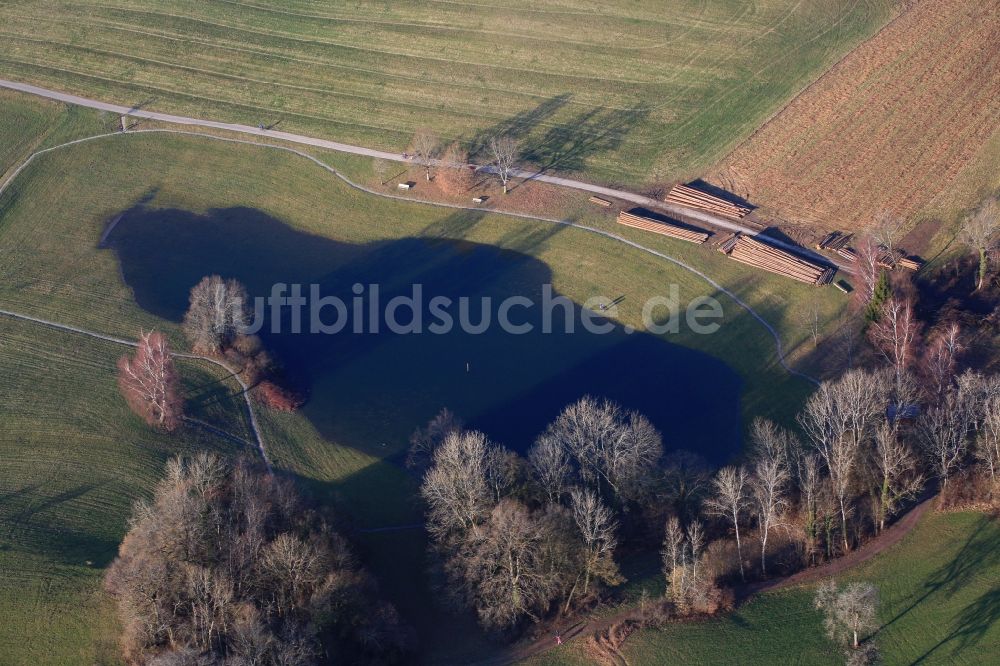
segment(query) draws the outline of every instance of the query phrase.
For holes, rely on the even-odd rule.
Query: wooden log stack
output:
[[[611,207],[613,203],[609,200],[595,195],[589,198],[589,202],[604,207]]]
[[[739,234],[721,244],[719,249],[730,257],[742,263],[766,270],[804,283],[820,285],[830,283],[835,273],[835,269],[812,262],[748,236]]]
[[[665,220],[647,216],[634,211],[620,211],[617,222],[624,225],[645,230],[694,243],[704,243],[709,237],[710,233],[687,227]]]
[[[735,220],[741,219],[751,212],[752,208],[737,204],[686,185],[678,184],[669,191],[665,199],[666,202],[706,211],[724,217]]]

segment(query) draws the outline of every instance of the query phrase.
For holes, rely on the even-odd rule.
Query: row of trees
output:
[[[457,141],[444,146],[437,136],[428,130],[422,129],[417,131],[411,141],[409,153],[424,168],[425,178],[429,182],[436,171],[434,178],[446,193],[454,195],[465,193],[475,186],[475,170],[470,168],[470,156]],[[509,193],[509,184],[514,171],[519,149],[518,142],[509,134],[501,134],[490,139],[488,146],[492,171],[501,182],[504,194]],[[390,163],[382,159],[375,159],[372,164],[373,171],[379,179],[380,184],[384,185],[390,168]]]
[[[645,534],[659,525],[669,601],[677,612],[709,612],[728,603],[717,583],[768,576],[775,553],[782,573],[849,551],[869,535],[877,534],[931,479],[945,488],[957,473],[980,474],[995,491],[1000,460],[1000,379],[969,372],[949,378],[939,399],[918,414],[908,413],[918,395],[908,374],[903,377],[903,396],[894,371],[850,370],[840,378],[822,383],[797,417],[804,439],[766,419],[753,421],[745,462],[712,472],[688,455],[675,455],[662,465],[662,438],[646,418],[607,401],[587,397],[566,408],[538,438],[524,459],[487,439],[482,433],[467,430],[447,411],[413,435],[409,463],[423,473],[421,493],[427,507],[427,526],[452,599],[475,610],[485,627],[508,628],[557,610],[567,612],[622,580],[614,558],[623,534],[628,547],[640,547]],[[756,556],[747,553],[747,538],[756,541]]]
[[[399,655],[411,646],[412,636],[390,605],[378,601],[374,582],[356,563],[343,539],[297,495],[290,483],[260,471],[245,461],[231,463],[214,454],[201,452],[195,456],[170,460],[150,502],[140,501],[135,506],[129,530],[106,576],[106,587],[115,598],[123,626],[122,647],[128,663],[312,664],[335,654],[345,662]]]

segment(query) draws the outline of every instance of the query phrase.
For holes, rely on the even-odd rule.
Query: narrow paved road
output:
[[[247,125],[214,121],[145,110],[141,108],[117,105],[14,81],[0,79],[0,87],[27,93],[67,103],[122,115],[183,125],[210,128],[275,139],[357,155],[399,162],[410,162],[401,154],[384,151],[287,132],[264,129]],[[533,180],[619,199],[643,206],[657,208],[723,229],[752,236],[757,236],[760,231],[709,213],[671,204],[625,190],[606,187],[577,180],[528,170],[517,169],[512,171],[516,177]],[[816,254],[798,245],[766,235],[769,243],[797,253],[820,259],[846,272],[851,272],[851,267],[843,262]],[[491,171],[491,167],[483,167],[486,171]]]
[[[193,354],[173,352],[173,357],[204,361],[220,367],[230,374],[240,385],[248,413],[249,421],[259,453],[269,472],[273,474],[273,469],[265,448],[249,393],[249,387],[240,375],[223,362],[210,357]],[[138,347],[137,341],[128,340],[28,315],[5,310],[0,310],[1,315],[46,326],[54,329],[86,336],[121,345],[132,347]],[[221,431],[228,437],[234,437],[230,434]],[[200,422],[195,423],[199,425],[208,425]]]

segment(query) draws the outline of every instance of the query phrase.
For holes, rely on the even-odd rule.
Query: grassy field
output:
[[[233,451],[232,443],[204,431],[188,428],[177,438],[151,432],[123,405],[114,380],[114,365],[123,347],[0,317],[0,458],[4,459],[0,482],[0,617],[0,661],[6,664],[115,662],[114,618],[109,605],[97,592],[102,570],[114,556],[134,500],[145,496],[160,475],[167,457],[178,452],[208,448]],[[182,362],[184,393],[191,415],[242,437],[249,436],[235,389],[208,366],[195,362]]]
[[[1000,637],[1000,549],[1000,523],[979,513],[930,514],[899,544],[841,579],[874,582],[880,593],[879,628],[874,635],[885,664],[992,664]],[[622,651],[629,663],[739,664],[839,664],[843,660],[823,633],[821,615],[811,606],[812,587],[764,594],[740,610],[719,620],[671,625],[662,630],[646,630],[630,636]],[[551,652],[530,662],[533,666],[588,663],[583,646],[573,643],[561,654]]]
[[[301,267],[327,260],[328,244],[399,243],[410,236],[497,245],[545,266],[556,290],[580,302],[595,294],[624,294],[621,323],[640,324],[638,304],[676,282],[684,299],[713,292],[703,281],[663,260],[586,232],[496,215],[469,215],[430,206],[379,199],[352,189],[303,158],[278,151],[195,138],[148,134],[111,137],[76,145],[39,157],[0,198],[0,307],[131,338],[142,328],[163,328],[179,346],[183,344],[176,324],[139,305],[116,252],[98,246],[104,227],[117,213],[138,207],[152,218],[166,210],[209,217],[219,210],[252,210],[281,221],[292,232],[316,239],[294,258]],[[59,623],[67,641],[50,649],[96,650],[109,643],[110,619],[99,626],[85,622],[95,597],[100,571],[120,537],[130,498],[148,491],[166,454],[200,442],[149,435],[123,412],[113,381],[113,362],[120,350],[98,346],[91,373],[60,387],[38,381],[31,372],[15,367],[1,374],[44,419],[77,405],[92,427],[107,427],[109,443],[99,459],[101,474],[111,477],[118,465],[145,465],[139,473],[123,469],[117,496],[100,509],[76,499],[48,506],[54,543],[27,552],[8,550],[19,581],[53,571],[70,581],[65,589],[45,583],[36,592],[37,610],[22,614],[24,626],[9,624],[0,642],[23,645],[49,622]],[[407,524],[420,518],[412,499],[413,481],[388,459],[400,451],[411,428],[431,415],[414,395],[397,399],[395,411],[344,413],[335,404],[290,415],[261,411],[265,440],[276,467],[300,477],[307,487],[336,505],[345,524],[362,528]],[[726,317],[721,331],[713,336],[671,335],[669,340],[716,356],[731,366],[742,382],[741,412],[747,417],[764,410],[786,421],[809,390],[808,383],[791,377],[776,364],[773,341],[760,324],[719,293]],[[423,541],[418,533],[403,531],[361,535],[361,547],[397,603],[419,623],[429,644],[461,661],[461,649],[482,650],[482,641],[457,646],[452,633],[475,637],[474,631],[427,607],[428,590],[421,581]],[[740,295],[777,325],[788,348],[803,345],[807,335],[797,316],[817,291],[726,262],[718,253],[624,230],[626,234],[698,266]],[[93,472],[86,434],[71,436],[73,425],[58,438],[66,462],[75,474],[66,476],[70,491],[84,484],[73,479],[104,477]],[[30,145],[51,140],[55,126],[68,135],[102,124],[99,116],[74,111],[71,118],[56,105],[47,129],[40,124]],[[16,346],[3,335],[12,364],[27,355],[21,351],[36,335],[41,343],[55,333],[8,322],[20,335]],[[3,418],[9,441],[39,448],[32,423]],[[31,475],[47,471],[41,466],[3,477],[15,494],[38,485]],[[821,304],[824,320],[835,318],[844,301],[827,289]],[[598,213],[580,213],[579,221],[613,229],[613,223]],[[26,584],[13,582],[5,601],[13,611]],[[225,410],[230,429],[241,433],[240,407]],[[58,340],[59,356],[88,345],[74,340]],[[72,563],[46,563],[60,549],[72,553]],[[289,248],[275,235],[271,252],[279,255]],[[102,512],[93,525],[80,523],[90,510]],[[95,554],[73,550],[93,541]],[[685,446],[667,433],[669,446]],[[47,392],[48,402],[27,389]],[[15,529],[0,519],[0,529]]]
[[[52,0],[4,0],[0,76],[147,108],[251,124],[280,122],[279,128],[378,147],[404,150],[415,128],[425,126],[477,149],[488,135],[506,130],[521,136],[523,152],[539,166],[635,185],[697,175],[851,48],[875,32],[894,12],[892,0],[683,0],[676,2],[525,0],[499,5],[459,2],[357,2],[333,5],[305,0],[208,3],[190,0],[165,5],[147,0],[105,3]]]
[[[988,147],[998,139],[1000,80],[1000,1],[944,0],[917,4],[871,40],[859,47],[794,101],[715,169],[712,179],[787,219],[815,224],[820,229],[857,229],[871,223],[877,214],[886,210],[905,218],[916,215],[981,159],[985,151],[996,173],[995,152]]]

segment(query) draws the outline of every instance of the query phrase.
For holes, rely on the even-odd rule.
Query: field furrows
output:
[[[840,63],[725,160],[712,179],[733,187],[746,197],[783,217],[825,227],[856,229],[871,221],[882,210],[905,216],[918,211],[950,183],[997,130],[1000,113],[1000,1],[947,0],[920,3]]]

